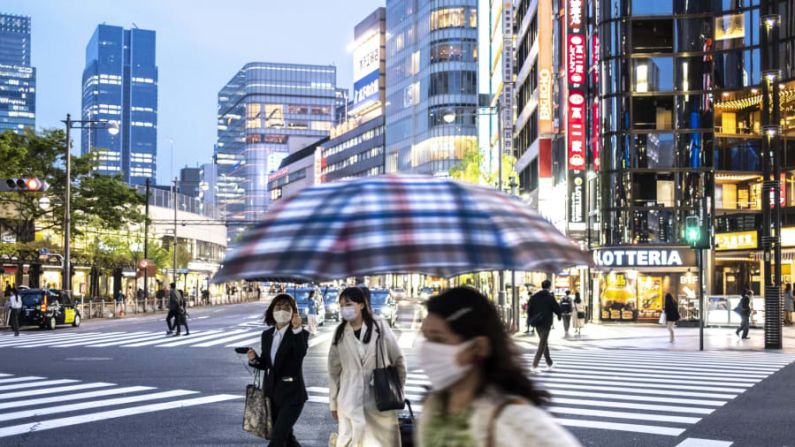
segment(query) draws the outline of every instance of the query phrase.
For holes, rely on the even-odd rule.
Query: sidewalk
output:
[[[555,326],[550,336],[550,342],[553,347],[557,343],[563,343],[567,345],[575,345],[579,344],[608,349],[629,349],[695,351],[699,351],[699,327],[675,328],[675,343],[670,343],[667,328],[656,324],[588,324],[583,328],[581,336],[575,336],[572,329],[569,337],[565,338],[561,322],[555,320]],[[749,333],[750,339],[744,340],[737,336],[734,328],[704,328],[704,351],[759,351],[795,354],[795,327],[786,325],[783,329],[783,350],[764,350],[764,329],[752,329]],[[537,341],[537,337],[522,333],[515,336],[518,340]]]

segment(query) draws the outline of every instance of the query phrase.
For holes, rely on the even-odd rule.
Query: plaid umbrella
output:
[[[570,266],[590,264],[589,256],[548,222],[517,199],[496,190],[446,179],[424,176],[386,175],[325,184],[309,188],[276,204],[266,215],[264,221],[249,229],[227,255],[213,282],[221,282],[236,279],[319,281],[387,273],[418,273],[447,277],[465,273],[490,270],[557,271]]]

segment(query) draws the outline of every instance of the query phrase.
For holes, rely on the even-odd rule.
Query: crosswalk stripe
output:
[[[683,378],[699,380],[707,380],[716,382],[735,383],[755,383],[760,381],[754,378],[748,379],[719,376],[714,376],[703,374],[691,374],[684,372],[674,372],[662,374],[655,374],[648,369],[610,368],[588,368],[587,366],[571,365],[566,365],[564,369],[563,365],[549,373],[554,374],[558,371],[572,372],[577,371],[586,374],[604,376],[616,376],[621,377],[626,376],[633,377],[637,377],[639,373],[646,377],[661,378]],[[531,364],[525,365],[529,368]]]
[[[145,335],[138,336],[134,337],[123,337],[118,340],[110,342],[105,342],[96,344],[92,343],[85,346],[88,347],[101,347],[116,346],[128,343],[140,342],[141,341],[156,339],[163,339],[165,336],[165,331],[160,331],[156,332],[151,332]]]
[[[696,405],[718,407],[725,405],[727,401],[699,399],[670,398],[651,396],[643,396],[627,395],[615,393],[596,393],[592,392],[572,391],[560,389],[555,391],[555,395],[579,397],[598,398],[642,402],[672,403],[690,405]]]
[[[88,341],[82,340],[84,341],[71,342],[60,344],[55,344],[49,346],[51,347],[58,347],[62,348],[67,347],[71,347],[83,345],[93,345],[93,344],[111,341],[133,337],[146,334],[150,332],[142,331],[127,333],[123,333],[101,338],[95,339]]]
[[[4,341],[0,344],[0,348],[5,347],[9,347],[23,344],[39,342],[43,340],[62,340],[69,339],[77,337],[87,333],[73,333],[59,334],[57,337],[51,333],[41,336],[21,336],[9,341]],[[94,332],[89,334],[95,334]]]
[[[0,379],[0,384],[7,383],[13,383],[38,380],[44,379],[44,377],[34,376],[25,376],[23,377],[14,377],[10,378]]]
[[[191,394],[197,394],[197,391],[177,390],[119,398],[115,398],[64,405],[0,414],[0,422],[33,417],[38,417],[46,415],[81,410],[91,408],[95,408],[140,402],[150,400],[155,400],[183,396]]]
[[[0,438],[36,431],[41,431],[81,424],[89,422],[102,421],[127,416],[141,414],[219,402],[242,398],[242,396],[219,394],[203,397],[172,401],[163,403],[151,404],[108,411],[98,412],[63,418],[40,421],[12,426],[0,427]]]
[[[140,342],[132,343],[123,343],[118,346],[125,347],[135,347],[148,346],[155,345],[163,343],[167,343],[173,339],[168,336],[163,335],[158,339],[144,341]],[[199,331],[197,330],[192,333],[195,334],[204,334],[205,331]],[[173,336],[174,338],[177,336]]]
[[[329,393],[329,388],[325,387],[317,387],[311,386],[307,388],[307,393],[320,393],[326,395]],[[414,401],[420,401],[422,398],[422,396],[418,395],[405,394],[405,398]]]
[[[742,393],[747,388],[733,387],[722,387],[686,385],[680,383],[688,383],[695,384],[703,382],[687,381],[667,381],[663,379],[659,379],[656,381],[640,379],[632,380],[625,378],[621,378],[621,380],[610,383],[625,387],[676,389],[698,391],[705,391],[735,393]],[[583,375],[565,375],[557,373],[553,376],[545,376],[537,377],[533,380],[543,383],[552,382],[601,385],[607,383],[603,380],[590,380]],[[662,381],[667,382],[675,382],[675,387],[670,383],[657,383]]]
[[[62,340],[58,340],[47,342],[42,342],[39,346],[55,347],[59,347],[66,344],[70,344],[77,345],[97,341],[105,340],[112,336],[117,335],[121,335],[126,334],[123,332],[112,332],[108,333],[100,333],[96,335],[82,337],[79,339]],[[28,348],[33,346],[17,346]]]
[[[51,337],[55,334],[49,331],[45,333],[31,333],[21,332],[19,336],[13,336],[0,338],[0,347],[10,344],[16,344],[25,341],[33,341],[45,338]],[[71,333],[63,334],[64,336],[69,335],[73,336],[79,334],[70,332]]]
[[[713,413],[715,409],[709,408],[691,407],[687,407],[652,404],[645,404],[626,402],[603,401],[586,399],[558,398],[553,396],[551,404],[556,405],[572,405],[611,408],[632,409],[639,410],[678,413],[698,414],[707,415]]]
[[[631,351],[631,357],[637,360],[661,360],[684,361],[705,361],[711,363],[756,367],[769,369],[789,365],[795,358],[795,356],[789,356],[782,354],[772,353],[768,353],[762,356],[754,355],[760,353],[750,352],[740,357],[733,357],[726,355],[713,356],[711,355],[693,355],[679,351],[652,352],[642,351]],[[584,352],[575,354],[570,352],[561,352],[560,355],[575,355],[592,358],[607,358],[621,360],[626,359],[630,354],[627,350],[607,350],[597,353]],[[533,354],[521,354],[527,358],[532,358]]]
[[[141,386],[133,386],[129,387],[115,388],[69,394],[65,394],[52,397],[33,399],[25,399],[17,401],[5,402],[0,402],[0,410],[12,408],[18,408],[59,402],[80,400],[117,394],[122,394],[153,390],[155,387]]]
[[[751,372],[740,370],[733,370],[729,368],[712,368],[698,367],[694,365],[688,366],[656,366],[644,362],[639,370],[643,370],[650,371],[652,366],[654,371],[661,372],[673,372],[680,371],[684,369],[690,374],[708,374],[716,376],[720,376],[735,377],[739,375],[756,378],[761,377],[767,377],[770,373]],[[593,360],[586,360],[564,359],[556,361],[556,365],[561,367],[571,365],[581,365],[590,366],[595,368],[599,367],[620,369],[631,368],[637,368],[639,364],[627,362],[622,363],[614,362],[605,362]]]
[[[656,414],[632,412],[622,412],[581,408],[550,406],[545,409],[551,413],[564,416],[569,415],[600,417],[620,419],[630,419],[648,421],[676,423],[690,424],[694,424],[702,419],[698,417],[675,416],[668,414]]]
[[[621,431],[671,436],[678,436],[686,430],[683,428],[678,428],[658,426],[635,424],[617,423],[613,422],[558,418],[557,422],[565,426],[572,427],[579,427]]]
[[[100,382],[96,382],[94,383],[88,383],[65,386],[31,390],[9,393],[0,393],[0,400],[6,400],[21,397],[27,397],[47,394],[62,393],[70,391],[113,386],[116,384]]]
[[[255,337],[248,339],[236,342],[231,344],[225,345],[225,347],[229,347],[248,346],[253,347],[258,346],[261,342],[261,333]]]
[[[769,373],[777,370],[781,367],[749,366],[732,362],[720,362],[710,361],[709,366],[721,367],[723,369],[764,373]],[[627,364],[626,358],[620,359],[598,355],[585,354],[576,356],[562,355],[558,358],[565,359],[571,359],[575,358],[579,360],[597,361],[614,364]],[[693,362],[684,360],[658,358],[654,359],[644,358],[642,361],[644,365],[677,366],[693,367]],[[633,356],[631,360],[639,360]]]
[[[654,390],[646,388],[642,389],[636,389],[631,387],[627,387],[617,382],[611,382],[610,386],[580,385],[569,383],[558,383],[543,381],[539,381],[545,388],[556,393],[559,390],[586,390],[607,391],[614,392],[619,389],[622,394],[626,393],[650,395],[691,397],[696,397],[731,400],[738,394],[725,394],[697,392],[681,391],[677,389]]]
[[[77,380],[69,379],[57,379],[55,380],[48,380],[38,381],[26,383],[19,383],[8,385],[0,386],[0,391],[14,390],[27,388],[40,387],[73,383],[77,382]]]
[[[32,343],[16,345],[15,348],[29,348],[45,346],[49,345],[53,346],[61,343],[65,343],[77,341],[82,341],[91,340],[107,336],[103,333],[93,333],[91,334],[86,334],[72,337],[67,340],[54,340],[40,341]],[[112,334],[120,334],[120,332],[115,332]]]
[[[197,344],[195,347],[209,347],[231,342],[235,340],[241,339],[243,338],[250,337],[256,333],[259,333],[261,336],[261,332],[253,332],[249,331],[247,332],[227,337]]]
[[[203,341],[219,337],[219,336],[223,336],[227,333],[219,330],[212,330],[204,332],[201,336],[187,336],[185,339],[156,345],[158,347],[174,347],[181,346],[194,343],[199,341]]]

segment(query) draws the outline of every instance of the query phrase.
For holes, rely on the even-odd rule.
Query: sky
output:
[[[38,128],[61,127],[67,113],[79,118],[81,111],[81,85],[85,59],[85,46],[99,23],[157,31],[156,56],[159,69],[158,183],[166,183],[183,167],[210,162],[216,137],[217,93],[245,63],[257,61],[337,65],[337,86],[352,89],[352,55],[349,51],[355,25],[378,7],[386,4],[384,0],[116,0],[1,0],[0,12],[30,16],[32,20],[32,64],[37,70],[36,124]],[[74,148],[80,148],[79,132],[75,132]],[[173,168],[171,163],[173,142]]]

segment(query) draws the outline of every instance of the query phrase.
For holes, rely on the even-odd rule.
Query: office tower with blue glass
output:
[[[0,133],[7,130],[19,133],[23,132],[25,128],[35,128],[36,70],[31,65],[31,21],[30,17],[16,15],[0,14]]]
[[[455,0],[418,2],[414,0],[386,0],[386,172],[409,172],[442,176],[448,176],[450,168],[460,163],[466,151],[478,151],[476,121],[478,104],[477,65],[478,13],[476,0]]]
[[[225,218],[231,222],[229,234],[232,238],[247,224],[261,220],[271,201],[268,189],[268,176],[276,171],[285,157],[327,136],[335,122],[335,110],[337,105],[336,66],[255,62],[244,65],[218,93],[218,136],[214,157],[217,168],[215,199]]]
[[[93,152],[98,163],[95,169],[100,173],[108,175],[122,175],[126,182],[133,185],[144,184],[147,177],[155,180],[157,156],[158,70],[156,63],[156,31],[135,28],[131,29],[102,24],[97,27],[86,48],[86,62],[83,74],[82,94],[82,119],[107,121],[118,124],[120,131],[115,136],[102,129],[83,129],[82,134],[82,153]]]

